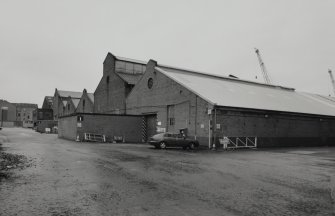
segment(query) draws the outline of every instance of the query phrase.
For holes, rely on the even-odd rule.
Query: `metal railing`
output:
[[[106,142],[106,138],[105,135],[96,134],[88,133],[84,133],[84,141],[95,142]]]
[[[257,137],[224,137],[221,139],[219,139],[220,144],[224,146],[222,147],[225,149],[234,148],[257,148]]]

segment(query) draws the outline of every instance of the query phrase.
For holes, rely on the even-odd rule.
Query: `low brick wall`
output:
[[[122,142],[133,143],[137,143],[142,142],[142,129],[143,117],[134,115],[119,115],[105,114],[83,113],[79,113],[72,115],[68,116],[60,117],[58,121],[58,137],[67,139],[74,140],[79,136],[80,141],[84,139],[84,133],[88,133],[104,135],[106,136],[108,142],[112,142],[115,137],[122,138]]]
[[[41,120],[37,122],[36,128],[35,128],[37,132],[43,133],[47,132],[45,130],[46,128],[50,128],[50,132],[54,131],[52,130],[54,126],[57,126],[57,121],[51,120]]]

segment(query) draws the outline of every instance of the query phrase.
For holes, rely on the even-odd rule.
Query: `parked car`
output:
[[[196,140],[186,137],[182,134],[165,133],[161,133],[155,135],[150,138],[148,143],[156,148],[159,148],[164,149],[168,147],[181,147],[184,149],[188,149],[186,148],[193,149],[199,147],[199,142]]]

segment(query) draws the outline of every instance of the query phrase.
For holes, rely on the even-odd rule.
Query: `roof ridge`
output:
[[[229,80],[236,81],[244,83],[248,83],[260,85],[275,88],[279,88],[287,90],[295,91],[295,89],[290,87],[283,86],[277,85],[269,84],[242,79],[238,78],[234,78],[217,74],[205,73],[206,72],[197,71],[189,69],[182,68],[159,64],[159,65],[156,66],[159,68],[163,68],[161,69],[167,68],[176,70],[180,70],[187,73],[212,77]]]

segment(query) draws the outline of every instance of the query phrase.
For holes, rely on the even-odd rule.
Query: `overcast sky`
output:
[[[0,0],[0,97],[11,102],[24,102],[42,104],[45,95],[54,95],[55,88],[64,90],[81,91],[85,88],[90,92],[94,92],[102,75],[102,63],[108,52],[120,56],[143,60],[155,59],[159,63],[193,69],[205,72],[226,75],[233,74],[244,79],[263,81],[260,67],[253,48],[258,47],[272,80],[277,84],[296,88],[299,91],[304,91],[327,95],[332,94],[332,87],[327,71],[329,67],[335,70],[335,0],[329,0],[272,0],[220,0],[216,1],[212,0],[165,0],[117,1],[51,0]]]

